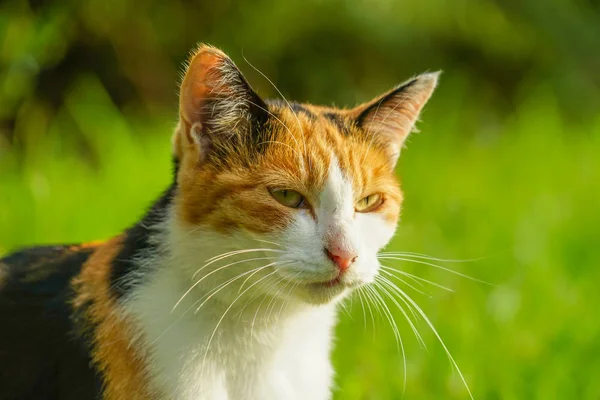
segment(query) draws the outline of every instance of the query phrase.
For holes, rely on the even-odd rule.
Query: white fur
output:
[[[335,303],[353,286],[372,281],[380,267],[375,254],[392,236],[395,227],[375,214],[354,213],[355,195],[350,182],[342,173],[336,160],[333,156],[327,181],[315,210],[316,220],[307,212],[298,209],[296,217],[283,234],[258,238],[242,233],[232,236],[223,236],[209,230],[185,227],[173,215],[160,229],[160,241],[166,244],[162,255],[139,261],[151,267],[140,286],[123,302],[124,312],[133,317],[141,331],[135,343],[146,350],[151,383],[159,399],[189,400],[194,399],[242,400],[299,399],[322,400],[331,398],[333,372],[329,358],[336,314]],[[337,270],[323,250],[331,240],[355,251],[359,256],[335,289],[318,285],[337,277]],[[200,270],[210,258],[228,251],[242,249],[270,249],[242,253],[216,261]]]

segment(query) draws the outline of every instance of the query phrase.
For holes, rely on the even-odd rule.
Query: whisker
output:
[[[388,274],[392,273],[397,273],[402,275],[418,283],[423,287],[423,282],[428,284],[450,292],[454,292],[454,290],[450,288],[418,276],[407,272],[382,265],[382,272],[384,271],[388,273]],[[397,275],[393,275],[396,279],[401,280]],[[430,297],[432,296],[427,295]]]
[[[235,280],[236,280],[248,274],[251,276],[266,268],[270,267],[277,264],[277,262],[273,262],[258,268],[252,269],[243,273],[238,275],[235,279],[231,279],[229,280],[227,285],[221,286],[218,290],[214,291],[208,296],[206,298],[198,307],[195,312],[195,315],[204,305],[204,304],[208,302],[212,297],[223,289],[229,284]],[[249,288],[253,287],[253,285],[250,285]]]
[[[253,258],[241,260],[227,264],[224,266],[217,268],[210,272],[206,274],[201,278],[194,283],[181,297],[174,306],[171,312],[176,308],[187,295],[205,279],[210,276],[219,271],[231,266],[242,263],[251,261],[262,260],[269,260],[275,257],[259,257],[257,258]],[[196,272],[192,277],[193,280],[196,274]]]
[[[426,345],[416,326],[402,305],[393,297],[392,293],[397,290],[396,286],[388,280],[382,278],[381,282],[378,282],[376,277],[376,282],[381,283],[378,286],[384,293],[393,302],[403,315],[409,324],[416,338],[419,343],[423,348],[427,349]],[[416,322],[418,316],[409,304],[405,300],[401,298],[401,300],[406,306],[413,316]]]
[[[353,320],[353,318],[349,310],[349,306],[343,301],[339,303],[340,307],[341,307],[343,312],[352,320]],[[350,308],[352,307],[352,303],[351,302]]]
[[[301,155],[297,150],[285,143],[279,141],[274,140],[270,140],[266,141],[263,141],[257,144],[259,145],[268,143],[279,144],[289,148],[291,150],[302,160],[302,156]]]
[[[244,59],[252,68],[266,79],[273,87],[283,99],[294,116],[302,134],[304,146],[304,151],[306,154],[306,142],[304,130],[296,113],[289,102],[282,93],[272,81],[261,71],[251,63],[247,59],[244,55],[242,55]],[[303,167],[304,170],[304,164]]]
[[[211,263],[220,260],[220,259],[239,254],[242,254],[250,252],[267,251],[282,253],[284,252],[282,250],[266,248],[255,248],[253,249],[247,249],[235,250],[223,253],[212,257],[206,260],[206,261]]]
[[[265,279],[271,276],[278,271],[274,270],[260,279],[255,282],[251,285],[235,298],[222,315],[215,327],[209,339],[204,355],[202,366],[201,380],[204,373],[206,359],[213,339],[221,323],[229,311],[237,301],[242,296],[250,289],[254,286],[258,284]]]
[[[291,285],[287,293],[288,295],[300,284],[299,280],[298,282],[294,282],[294,280],[300,273],[301,272],[297,272],[289,281],[284,287],[284,288],[288,286],[291,282]],[[289,302],[289,300],[284,299],[279,310],[277,318],[277,323],[279,324],[282,312],[284,308]]]
[[[284,265],[289,266],[294,264],[298,262],[296,261],[293,261],[289,262],[280,262],[282,263],[277,265]],[[241,292],[242,289],[245,285],[250,277],[246,278],[240,287],[240,289],[238,291],[238,293]]]
[[[366,311],[363,298],[362,292],[362,288],[360,286],[356,291],[357,295],[358,294],[361,306],[363,317],[363,332],[366,332]]]
[[[200,272],[205,268],[216,262],[226,258],[241,254],[250,253],[248,252],[269,251],[278,253],[282,253],[285,251],[273,249],[244,249],[242,250],[237,250],[224,253],[213,257],[207,260],[206,259],[207,263],[200,268],[192,275],[192,279],[194,279],[196,275]]]
[[[401,398],[403,398],[405,393],[407,378],[407,367],[406,356],[402,339],[397,325],[389,308],[379,293],[375,289],[368,286],[368,287],[372,292],[376,299],[379,303],[384,315],[388,321],[391,327],[394,334],[396,340],[396,344],[398,351],[401,351],[403,360],[403,390]]]
[[[256,311],[251,324],[250,337],[252,340],[253,338],[253,333],[256,320],[259,312],[261,308],[263,303],[265,302],[268,297],[266,296],[265,295],[259,304]]]
[[[424,259],[432,261],[436,261],[450,263],[476,262],[479,261],[484,260],[488,257],[484,257],[465,259],[448,259],[433,257],[425,254],[412,252],[382,252],[377,255],[393,256],[397,256],[410,257],[420,259]]]
[[[276,293],[272,297],[270,301],[267,305],[265,312],[265,321],[269,321],[271,314],[272,313],[279,295],[282,291],[289,283],[289,282],[290,281],[286,282],[284,286],[279,288]],[[280,277],[278,281],[273,284],[276,285],[280,285],[278,284],[282,282],[286,279],[284,277]],[[270,312],[269,310],[270,307]]]
[[[250,103],[262,110],[266,112],[272,117],[280,123],[287,131],[298,146],[299,147],[301,146],[300,145],[295,136],[286,124],[281,121],[277,116],[270,111],[259,105],[253,102],[249,101],[249,103]],[[304,164],[303,166],[304,161],[302,157],[300,157],[300,161],[302,165],[302,168],[304,168]]]
[[[266,243],[273,244],[277,246],[279,246],[283,248],[283,249],[287,249],[288,247],[276,242],[272,241],[264,240],[265,239],[254,238],[253,236],[253,240],[254,240]]]
[[[396,287],[398,294],[411,304],[421,317],[426,323],[434,334],[442,346],[453,366],[457,372],[471,399],[474,400],[474,398],[464,377],[458,365],[453,357],[439,334],[433,324],[429,319],[426,314],[418,305],[414,300],[403,291],[400,288]]]
[[[396,275],[393,274],[385,269],[382,268],[381,271],[383,273],[398,280],[410,288],[418,292],[419,293],[429,297],[431,297],[430,295],[416,288],[415,287]],[[417,281],[421,286],[423,284]]]
[[[239,313],[238,321],[249,304],[256,299],[259,295],[260,297],[261,293],[258,293],[257,295],[251,296]],[[277,265],[285,265],[287,266],[292,265],[298,262],[299,261],[293,261],[284,263],[280,264]],[[248,280],[250,278],[246,278],[246,279],[242,284],[239,291],[237,292],[239,293]],[[267,296],[264,296],[264,297],[260,304],[259,303],[259,308],[257,308],[257,312],[260,307],[261,304],[263,303]],[[255,288],[254,293],[256,292],[258,288]],[[293,276],[296,276],[300,273],[297,273],[297,274]],[[251,336],[252,338],[252,333]]]
[[[442,266],[425,261],[416,260],[407,258],[391,256],[378,256],[378,259],[386,259],[409,262],[426,265],[434,267],[468,279],[474,281],[488,285],[493,286],[491,283],[475,278]]]
[[[159,340],[163,336],[193,308],[197,304],[205,298],[207,297],[209,298],[234,281],[254,271],[262,269],[264,267],[257,267],[257,268],[247,271],[238,275],[219,285],[211,290],[201,298],[195,301],[171,324],[159,335],[150,343],[153,344]]]
[[[369,310],[369,313],[371,318],[372,326],[373,338],[375,338],[375,333],[376,329],[375,326],[374,314],[370,303],[373,301],[368,291],[366,290],[367,286],[364,286],[364,293],[366,301],[365,302],[366,305]]]

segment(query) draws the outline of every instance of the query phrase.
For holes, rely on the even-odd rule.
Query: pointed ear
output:
[[[185,154],[192,152],[199,162],[205,161],[208,154],[221,143],[227,142],[227,146],[235,146],[242,136],[252,134],[253,120],[266,118],[267,106],[253,90],[231,59],[220,50],[207,45],[201,45],[191,58],[181,86],[179,107],[180,113],[179,124],[173,137],[173,152],[176,159],[181,160]]]
[[[350,115],[363,130],[367,133],[369,140],[382,145],[387,152],[392,166],[396,163],[405,140],[413,129],[423,107],[430,97],[436,86],[440,72],[422,74],[402,84],[383,95],[350,111]]]

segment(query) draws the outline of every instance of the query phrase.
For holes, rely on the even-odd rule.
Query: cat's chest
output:
[[[198,313],[194,313],[193,302],[183,302],[174,312],[172,306],[180,296],[181,289],[162,279],[160,287],[150,287],[147,293],[139,293],[134,303],[128,304],[128,312],[135,314],[146,359],[152,388],[160,394],[159,398],[183,400],[194,399],[263,399],[326,398],[332,374],[329,358],[331,331],[335,321],[335,306],[316,308],[310,307],[290,315],[283,313],[276,323],[265,323],[259,319],[240,319],[234,311],[221,320],[224,312],[217,307],[207,308]],[[317,390],[324,395],[302,393],[309,387]],[[254,315],[253,310],[247,308],[246,313]]]
[[[288,321],[289,326],[277,332],[258,330],[253,332],[251,337],[239,326],[237,332],[228,331],[213,335],[214,330],[208,329],[182,332],[192,326],[180,327],[164,337],[154,345],[151,367],[156,378],[154,383],[168,399],[267,399],[324,398],[332,374],[329,359],[330,337],[329,330],[323,325],[300,323]],[[323,396],[308,395],[307,390],[319,390]]]

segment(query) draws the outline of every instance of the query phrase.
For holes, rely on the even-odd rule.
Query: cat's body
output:
[[[139,253],[157,251],[147,244],[144,236],[161,233],[144,230],[140,223],[122,235],[105,243],[31,248],[12,254],[1,261],[3,273],[0,288],[0,318],[2,322],[0,333],[0,399],[99,399],[106,380],[92,356],[95,346],[109,348],[118,344],[113,359],[105,359],[105,363],[125,364],[131,367],[106,365],[113,386],[118,387],[115,399],[145,399],[160,391],[168,399],[299,399],[326,398],[331,384],[332,370],[329,361],[331,333],[335,318],[335,306],[282,308],[282,301],[260,298],[231,309],[220,324],[221,334],[213,338],[210,352],[204,353],[215,326],[229,305],[221,300],[210,302],[201,314],[195,312],[197,305],[190,295],[173,311],[173,307],[189,287],[189,283],[172,272],[176,267],[157,260],[147,273],[148,282],[136,286],[135,298],[107,305],[114,316],[109,322],[104,336],[93,339],[98,323],[90,313],[91,302],[105,303],[107,296],[117,299],[131,295],[123,278],[144,267],[134,266]],[[159,339],[153,351],[140,355],[126,344],[142,340],[140,336]],[[156,229],[156,212],[165,213],[169,203],[159,201],[151,213]],[[213,241],[203,260],[224,252]],[[123,276],[115,276],[118,266],[130,263]],[[139,357],[149,362],[143,367],[139,365]]]
[[[337,302],[354,287],[371,282],[378,271],[377,252],[393,236],[402,198],[393,170],[402,143],[435,85],[436,75],[423,75],[352,111],[260,100],[229,59],[215,48],[201,47],[192,60],[181,89],[180,122],[173,140],[176,169],[174,182],[140,222],[117,237],[103,243],[24,250],[0,260],[0,399],[230,399],[328,399],[332,388],[333,370],[329,359]]]

